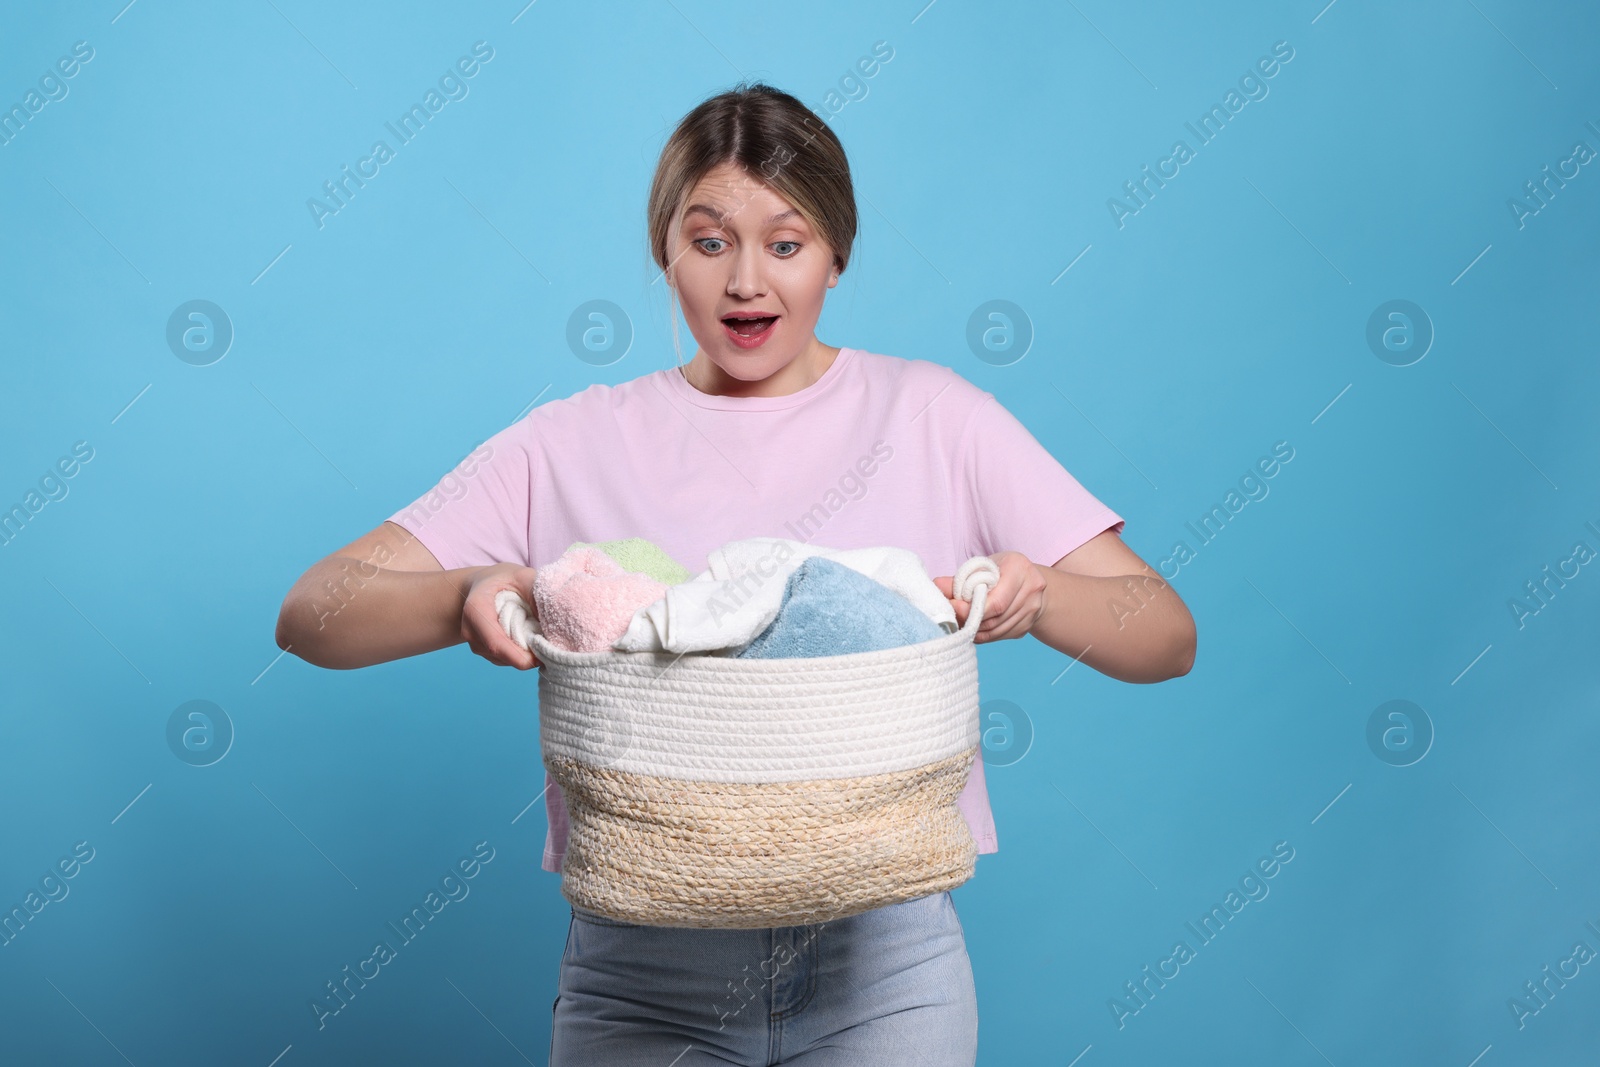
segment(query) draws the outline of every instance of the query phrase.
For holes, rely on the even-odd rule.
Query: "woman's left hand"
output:
[[[999,580],[988,591],[983,619],[974,643],[1023,637],[1029,633],[1045,610],[1046,582],[1038,567],[1021,552],[1003,551],[989,555],[999,567]],[[935,577],[935,583],[953,606],[958,624],[964,625],[970,611],[970,601],[953,599],[953,576]]]

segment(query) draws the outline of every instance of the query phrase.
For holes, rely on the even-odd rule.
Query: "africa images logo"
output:
[[[307,207],[318,229],[323,229],[327,218],[340,212],[366,183],[379,175],[382,166],[396,158],[396,148],[408,144],[422,131],[433,116],[441,112],[448,102],[464,100],[470,91],[469,80],[494,58],[494,49],[481,39],[473,45],[471,56],[462,56],[438,78],[437,88],[429,86],[420,103],[414,103],[393,122],[385,122],[385,128],[395,137],[396,147],[381,139],[374,142],[368,154],[357,161],[354,172],[348,164],[342,165],[340,177],[323,183],[326,201],[317,197],[307,198]]]
[[[1119,230],[1124,229],[1126,218],[1138,214],[1167,182],[1181,174],[1181,168],[1196,157],[1198,148],[1207,145],[1219,135],[1234,116],[1240,113],[1249,102],[1265,100],[1270,91],[1267,82],[1295,57],[1295,50],[1285,39],[1273,44],[1272,56],[1263,56],[1237,80],[1238,89],[1229,88],[1220,104],[1214,104],[1193,122],[1186,122],[1185,127],[1195,138],[1195,148],[1182,138],[1173,143],[1170,154],[1156,162],[1154,173],[1148,163],[1142,166],[1142,177],[1124,183],[1125,201],[1114,196],[1106,201],[1111,219]]]

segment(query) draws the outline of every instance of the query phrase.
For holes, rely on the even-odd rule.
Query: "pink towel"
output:
[[[534,586],[535,610],[542,633],[555,646],[572,651],[604,651],[626,632],[636,611],[662,597],[669,586],[644,574],[627,571],[606,553],[595,547],[573,547],[554,562],[537,569]]]

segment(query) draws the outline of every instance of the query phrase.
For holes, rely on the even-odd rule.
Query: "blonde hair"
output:
[[[708,172],[725,163],[732,163],[791,203],[831,248],[835,270],[841,275],[847,267],[859,223],[847,157],[835,133],[794,96],[762,83],[741,82],[730,90],[704,100],[682,119],[663,146],[650,188],[647,210],[647,232],[652,258],[669,282],[674,347],[682,364],[677,332],[678,314],[677,293],[672,284],[671,251],[689,193]]]

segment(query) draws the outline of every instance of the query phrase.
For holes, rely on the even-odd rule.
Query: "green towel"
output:
[[[626,571],[642,573],[664,584],[675,585],[691,580],[692,574],[656,545],[642,538],[634,537],[595,543],[575,542],[566,551],[581,547],[594,547],[616,561]]]

